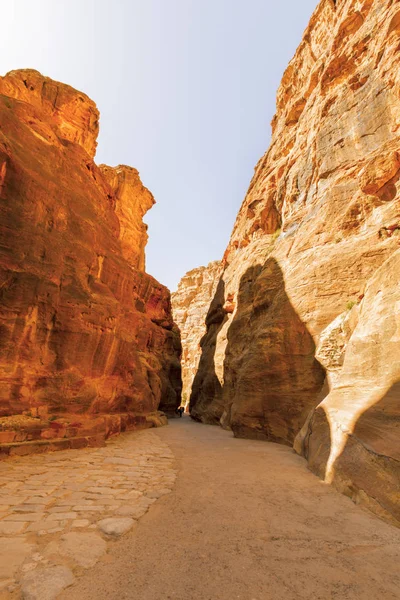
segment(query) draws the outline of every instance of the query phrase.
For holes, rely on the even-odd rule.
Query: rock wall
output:
[[[142,220],[147,211],[155,204],[154,196],[142,184],[137,170],[124,165],[113,168],[106,165],[99,165],[100,170],[113,191],[115,199],[115,209],[120,225],[119,238],[123,255],[130,265],[141,271],[145,271],[145,248],[148,239],[147,226]]]
[[[181,360],[182,370],[182,401],[186,406],[189,402],[193,380],[197,370],[201,352],[201,341],[206,331],[205,320],[210,303],[215,294],[216,288],[222,269],[220,261],[213,261],[208,266],[194,269],[185,274],[179,283],[177,290],[171,296],[174,321],[180,329],[182,344],[182,356]]]
[[[239,212],[223,262],[224,269],[207,316],[207,331],[189,408],[194,418],[231,428],[236,436],[248,436],[290,444],[306,456],[312,470],[358,501],[366,502],[374,511],[399,522],[400,463],[399,458],[400,405],[399,392],[400,331],[398,294],[400,226],[400,76],[398,54],[400,42],[400,8],[397,2],[377,0],[322,0],[316,9],[297,52],[285,72],[277,96],[277,111],[272,123],[273,134],[269,150],[259,162],[246,197]],[[227,299],[235,305],[234,312],[224,309]]]
[[[142,217],[154,202],[152,195],[142,186],[137,171],[128,167],[99,167],[93,162],[99,117],[95,104],[83,94],[30,70],[12,71],[0,80],[0,440],[4,453],[17,451],[13,445],[29,441],[37,450],[39,442],[60,441],[62,447],[99,443],[106,437],[128,427],[148,425],[159,420],[157,409],[172,411],[180,402],[180,339],[172,319],[169,291],[144,271],[144,248],[147,236]]]

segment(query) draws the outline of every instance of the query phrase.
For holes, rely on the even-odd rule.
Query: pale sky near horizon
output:
[[[143,219],[149,224],[149,242],[147,248],[147,271],[173,291],[181,277],[190,269],[221,258],[229,239],[236,215],[246,193],[256,163],[267,149],[270,138],[270,122],[275,112],[275,96],[281,77],[319,0],[161,0],[10,0],[1,9],[2,33],[0,39],[0,75],[17,68],[33,68],[54,79],[67,83],[89,95],[96,102],[101,114],[99,143],[95,161],[109,165],[126,164],[138,168],[143,182],[153,193],[157,203]]]

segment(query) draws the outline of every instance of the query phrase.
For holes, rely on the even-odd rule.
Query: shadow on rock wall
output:
[[[203,337],[200,343],[202,351],[197,372],[193,381],[189,407],[189,411],[192,418],[196,420],[211,424],[218,424],[223,411],[222,394],[222,385],[216,373],[215,356],[218,335],[225,324],[228,318],[226,313],[223,308],[225,300],[225,285],[222,277],[217,286],[216,292],[212,301],[206,317],[206,333]]]
[[[400,381],[397,381],[377,402],[348,424],[348,430],[345,426],[337,428],[334,423],[330,424],[324,405],[318,407],[310,416],[305,426],[302,453],[308,460],[310,469],[323,479],[357,502],[368,506],[373,512],[400,525]],[[341,439],[332,443],[332,433],[339,431]]]
[[[171,331],[171,335],[164,346],[165,350],[165,354],[168,354],[170,358],[168,366],[161,374],[161,398],[159,406],[159,410],[164,412],[170,417],[174,415],[177,407],[181,404],[182,396],[181,355],[182,357],[181,333],[178,326],[174,324]]]
[[[400,525],[400,381],[397,381],[378,402],[363,413],[359,418],[354,427],[353,433],[347,437],[346,444],[343,451],[335,461],[333,481],[337,487],[357,501],[368,504],[373,511],[385,517],[393,517]]]
[[[315,358],[315,346],[312,337],[294,309],[286,293],[282,271],[274,258],[268,258],[264,265],[251,266],[241,278],[237,301],[237,308],[227,333],[227,344],[223,369],[223,387],[219,381],[214,394],[209,384],[204,394],[204,383],[216,380],[214,359],[216,337],[228,317],[223,311],[223,283],[220,283],[209,314],[217,302],[219,309],[218,327],[211,332],[210,327],[202,343],[202,354],[191,400],[191,414],[205,422],[221,422],[222,426],[232,428],[235,436],[269,440],[291,445],[310,412],[320,401],[320,394],[325,378],[324,369]]]

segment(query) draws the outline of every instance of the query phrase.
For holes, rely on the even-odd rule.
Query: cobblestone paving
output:
[[[171,450],[152,431],[125,434],[108,443],[104,448],[66,451],[11,459],[0,463],[0,598],[23,598],[27,600],[53,600],[63,588],[71,584],[79,573],[95,564],[107,550],[107,542],[130,530],[156,499],[170,492],[176,477]]]

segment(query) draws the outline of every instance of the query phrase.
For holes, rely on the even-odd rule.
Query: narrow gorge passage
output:
[[[170,426],[156,430],[156,435],[172,449],[179,475],[172,493],[158,500],[138,523],[135,530],[109,546],[108,555],[59,597],[65,600],[143,599],[148,600],[295,600],[312,598],[316,600],[398,600],[400,587],[400,531],[353,504],[350,500],[322,482],[307,470],[306,462],[286,446],[233,438],[230,433],[219,428],[196,423],[186,417],[170,421]]]

